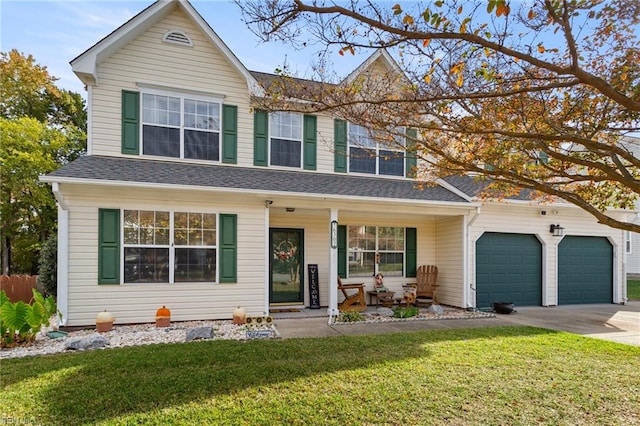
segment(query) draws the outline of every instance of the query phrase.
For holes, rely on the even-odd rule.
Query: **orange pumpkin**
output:
[[[163,305],[161,309],[160,307],[156,312],[156,318],[170,318],[171,314],[170,310]]]

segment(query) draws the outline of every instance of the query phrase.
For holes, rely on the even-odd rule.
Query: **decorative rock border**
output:
[[[386,322],[428,321],[431,320],[446,320],[469,319],[496,318],[495,313],[475,310],[459,310],[445,309],[442,314],[438,314],[430,313],[426,310],[421,310],[417,316],[406,318],[396,318],[383,315],[367,313],[361,314],[367,318],[363,321],[353,321],[347,322],[337,321],[337,317],[333,317],[332,320],[331,325],[345,325],[372,324]]]

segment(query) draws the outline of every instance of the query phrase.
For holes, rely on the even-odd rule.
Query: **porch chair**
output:
[[[435,265],[420,265],[417,270],[417,286],[416,299],[415,301],[416,305],[436,304],[438,303],[436,292],[438,286],[437,282],[438,270]]]
[[[343,284],[339,275],[337,278],[338,287],[342,292],[345,298],[343,301],[338,304],[338,309],[341,311],[355,311],[362,312],[366,310],[367,306],[365,300],[364,287],[365,283],[349,284]],[[346,290],[358,290],[354,293],[350,293]]]

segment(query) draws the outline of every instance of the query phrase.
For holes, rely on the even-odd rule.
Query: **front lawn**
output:
[[[627,296],[629,300],[640,300],[640,280],[628,280],[627,283]]]
[[[429,424],[440,425],[490,424],[519,425],[544,424],[636,424],[640,419],[640,348],[553,331],[528,327],[500,327],[492,328],[429,331],[383,335],[255,341],[214,341],[134,347],[1,361],[0,418],[37,424],[76,425],[80,424],[327,425]]]

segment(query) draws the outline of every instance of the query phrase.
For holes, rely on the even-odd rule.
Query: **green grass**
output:
[[[627,283],[627,295],[628,299],[633,300],[640,300],[640,280],[628,280]]]
[[[147,346],[7,360],[1,362],[0,419],[21,419],[35,424],[60,425],[100,424],[305,425],[371,425],[432,424],[436,425],[631,424],[640,420],[640,348],[570,334],[528,327],[500,327],[492,328],[428,331],[382,335],[255,341],[215,341]]]

